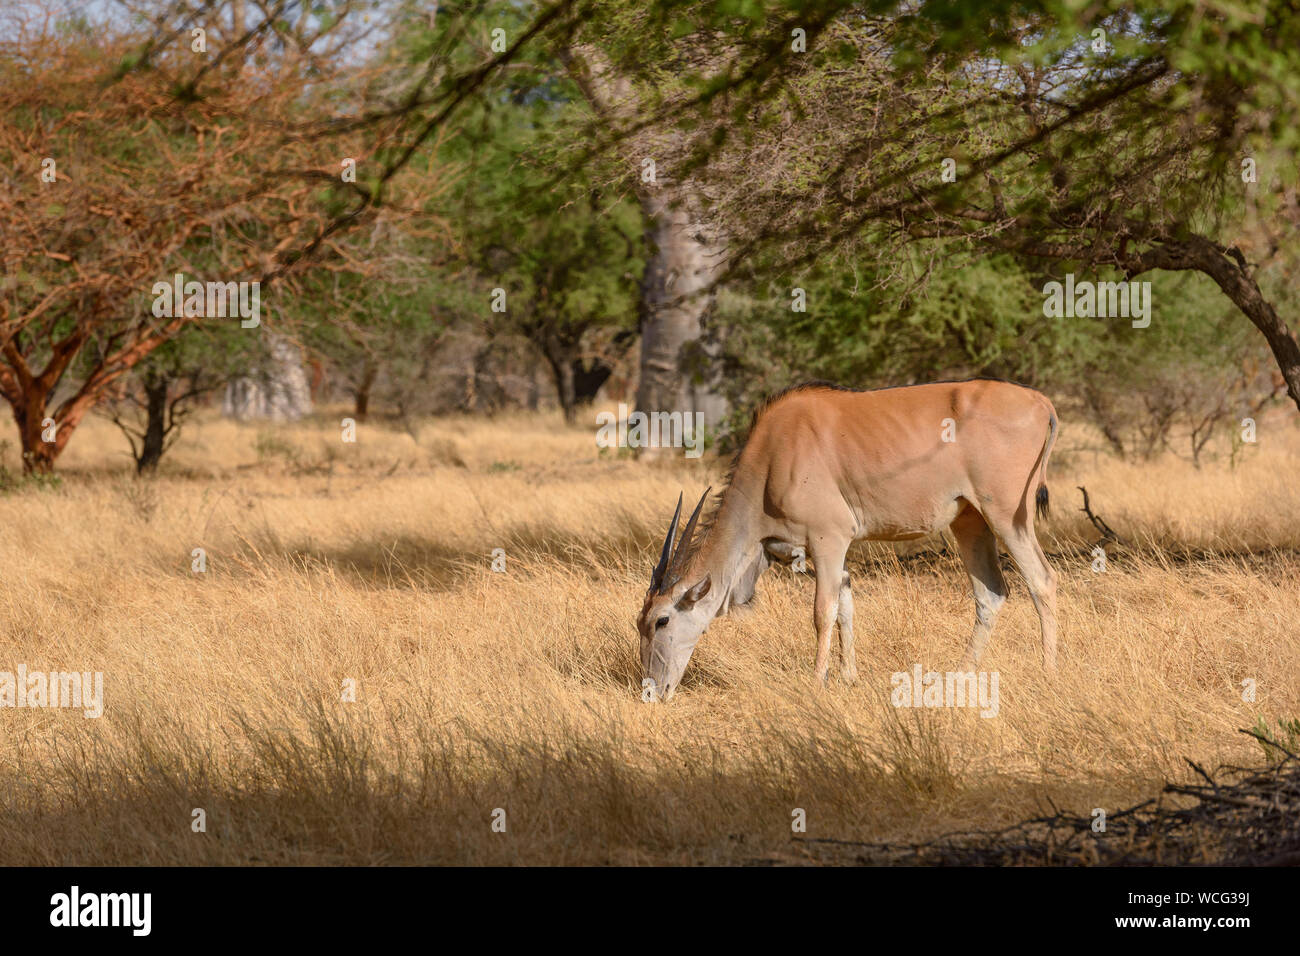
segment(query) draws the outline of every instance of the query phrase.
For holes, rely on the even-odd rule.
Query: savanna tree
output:
[[[489,335],[520,335],[534,345],[549,367],[564,420],[575,423],[579,404],[590,399],[610,370],[599,354],[620,333],[631,334],[635,326],[639,286],[645,267],[640,211],[625,195],[602,189],[578,171],[557,185],[544,156],[564,122],[560,117],[568,101],[554,91],[488,110],[466,125],[446,161],[464,172],[448,214],[462,225],[462,245],[480,295],[478,309]]]
[[[261,340],[245,334],[237,323],[188,325],[133,366],[129,374],[106,393],[97,410],[120,430],[127,442],[138,475],[155,472],[165,453],[174,445],[189,414],[248,365]],[[94,363],[93,346],[80,359],[88,364]]]
[[[1300,346],[1268,293],[1293,273],[1297,247],[1287,239],[1300,217],[1295,195],[1297,168],[1296,76],[1300,76],[1300,21],[1292,4],[1119,3],[917,2],[904,4],[817,0],[743,5],[733,15],[751,25],[732,29],[734,54],[701,78],[698,108],[677,120],[695,139],[704,168],[694,175],[709,187],[733,236],[732,274],[763,249],[793,273],[832,250],[875,260],[877,281],[911,283],[913,260],[903,250],[918,242],[939,257],[993,251],[1100,278],[1132,279],[1152,270],[1195,272],[1208,277],[1264,337],[1292,399],[1300,406]]]
[[[190,294],[185,282],[246,283],[268,293],[273,282],[291,286],[319,257],[349,260],[339,241],[351,226],[419,213],[417,202],[405,202],[405,174],[413,156],[445,130],[450,115],[520,50],[475,54],[463,69],[450,69],[449,43],[431,48],[421,68],[388,60],[376,7],[346,0],[201,3],[125,0],[96,23],[58,18],[28,4],[12,16],[0,36],[0,248],[5,275],[0,304],[0,391],[17,420],[26,470],[48,471],[84,416],[141,360],[189,325],[231,321],[228,289],[224,308],[207,308],[211,287]],[[177,275],[182,275],[180,311],[157,310],[159,291]],[[520,44],[557,19],[551,11],[520,38]]]

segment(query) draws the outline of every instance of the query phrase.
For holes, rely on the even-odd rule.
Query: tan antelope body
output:
[[[833,626],[838,622],[843,677],[855,679],[850,580],[843,566],[850,543],[860,540],[904,541],[948,528],[953,534],[973,586],[977,618],[961,669],[970,671],[978,662],[1008,591],[997,560],[999,537],[1025,578],[1040,618],[1044,666],[1053,671],[1056,657],[1056,578],[1034,534],[1034,515],[1047,506],[1046,468],[1058,423],[1051,401],[1032,389],[1002,381],[985,379],[863,391],[812,383],[783,392],[760,407],[713,518],[695,535],[703,498],[673,548],[681,507],[680,499],[638,621],[646,700],[668,699],[676,688],[697,642],[714,617],[753,600],[756,581],[772,560],[788,561],[802,548],[816,572],[814,623],[818,644],[814,672],[824,681],[828,676]]]

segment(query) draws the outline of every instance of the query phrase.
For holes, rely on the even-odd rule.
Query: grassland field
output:
[[[816,839],[917,842],[956,830],[995,829],[1058,805],[1082,813],[1132,804],[1193,773],[1187,764],[1259,763],[1261,746],[1238,729],[1300,716],[1300,429],[1292,412],[1261,419],[1257,440],[1231,455],[1225,443],[1200,470],[1172,453],[1151,462],[1120,462],[1066,418],[1049,474],[1054,509],[1039,534],[1060,577],[1061,669],[1053,680],[1041,671],[1037,618],[1018,574],[982,666],[1000,673],[1000,711],[990,720],[969,709],[903,709],[890,704],[892,673],[956,665],[975,617],[968,578],[945,540],[853,549],[859,683],[813,682],[812,576],[774,567],[761,579],[755,613],[716,621],[699,646],[680,692],[669,705],[641,704],[634,618],[678,491],[690,501],[726,471],[721,458],[649,464],[596,448],[594,424],[570,427],[543,413],[360,424],[355,444],[340,441],[341,410],[292,425],[237,424],[206,414],[189,424],[155,479],[137,479],[114,427],[95,418],[69,444],[56,486],[19,481],[12,442],[0,456],[9,476],[0,505],[0,669],[102,671],[106,706],[97,720],[70,709],[0,709],[0,864],[587,864],[819,862]],[[1098,533],[1079,510],[1079,484],[1125,545],[1108,545],[1105,573],[1092,570]],[[805,810],[807,834],[791,833],[794,809]]]

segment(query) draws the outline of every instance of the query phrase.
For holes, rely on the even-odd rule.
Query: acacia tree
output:
[[[109,389],[97,410],[120,430],[127,441],[138,475],[156,471],[161,459],[179,437],[184,420],[204,398],[225,384],[231,375],[247,367],[249,352],[259,344],[236,325],[192,324],[165,342],[134,366],[115,388]],[[83,354],[83,361],[94,362],[94,358]]]
[[[493,231],[494,242],[485,250],[487,263],[496,264],[488,281],[498,281],[507,295],[505,312],[488,314],[495,329],[521,334],[538,348],[550,369],[565,422],[576,423],[579,401],[591,398],[592,389],[582,386],[582,379],[594,377],[596,330],[626,328],[635,312],[637,282],[642,270],[635,216],[629,218],[626,206],[603,210],[599,193],[576,197],[561,210],[529,220],[528,228],[509,227]]]
[[[321,358],[351,394],[355,419],[366,421],[375,398],[392,398],[391,394],[375,395],[385,382],[390,393],[399,380],[414,378],[427,348],[439,340],[449,324],[439,305],[441,292],[449,285],[444,264],[427,248],[428,259],[419,255],[420,244],[410,234],[387,232],[372,243],[377,252],[365,260],[376,277],[355,270],[317,271],[303,281],[304,295],[297,297],[288,310],[306,348]]]
[[[350,226],[418,213],[416,202],[403,203],[412,156],[438,135],[457,108],[572,5],[566,0],[543,12],[506,51],[475,55],[464,69],[448,68],[458,35],[428,50],[421,68],[363,55],[370,13],[349,0],[186,3],[161,0],[122,0],[131,17],[94,23],[60,20],[28,5],[12,17],[0,39],[0,255],[4,271],[0,310],[0,395],[12,406],[27,470],[48,471],[82,419],[138,362],[189,325],[223,319],[196,314],[153,316],[149,299],[154,285],[182,272],[188,279],[290,284],[321,257],[353,263],[340,241]],[[355,159],[356,177],[343,178],[342,160]],[[412,191],[428,184],[428,170]]]
[[[183,27],[201,21],[173,9],[166,29],[58,24],[49,20],[21,20],[7,33],[0,51],[0,164],[9,170],[0,193],[0,249],[7,277],[0,305],[0,389],[18,424],[26,470],[48,471],[87,412],[135,365],[191,323],[233,320],[192,310],[156,316],[152,288],[181,272],[187,280],[254,281],[276,272],[276,252],[306,242],[331,216],[319,182],[289,172],[323,166],[308,142],[283,135],[309,91],[307,59],[290,52],[275,24],[288,4],[272,4],[240,33],[210,4],[201,41]],[[315,41],[326,46],[330,30],[323,29]],[[57,389],[65,396],[49,408]]]
[[[548,95],[516,98],[517,102],[483,111],[468,121],[457,140],[449,144],[448,161],[463,169],[462,185],[449,208],[462,229],[461,244],[479,290],[477,309],[490,336],[520,335],[533,344],[548,365],[565,421],[575,423],[579,403],[590,399],[609,371],[598,355],[619,333],[631,334],[637,309],[638,287],[645,269],[640,217],[635,204],[617,192],[602,190],[588,177],[576,172],[560,185],[553,185],[545,156],[559,131],[570,127],[562,117],[570,103],[561,93],[551,90]],[[505,294],[492,309],[495,288]]]
[[[1293,77],[1300,74],[1300,21],[1292,4],[1223,5],[1194,2],[1077,5],[1069,2],[887,3],[817,0],[751,5],[736,18],[760,25],[778,42],[745,46],[705,78],[702,87],[727,93],[703,98],[686,121],[688,132],[708,128],[714,135],[700,145],[709,173],[705,178],[733,235],[731,272],[763,248],[793,271],[832,249],[872,258],[886,279],[907,279],[907,244],[941,242],[940,250],[1000,251],[1087,271],[1114,270],[1127,279],[1154,270],[1195,271],[1209,277],[1264,336],[1292,399],[1300,406],[1300,345],[1267,293],[1269,265],[1293,270],[1297,249],[1286,237],[1300,221],[1296,198],[1297,121]],[[791,39],[790,16],[808,21],[806,47]]]

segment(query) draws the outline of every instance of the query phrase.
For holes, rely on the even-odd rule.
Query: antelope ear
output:
[[[711,586],[711,576],[707,574],[704,579],[686,591],[678,601],[678,605],[684,610],[688,610],[709,593]]]

